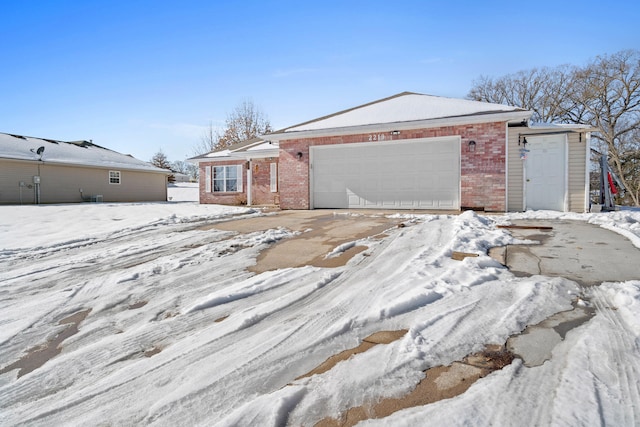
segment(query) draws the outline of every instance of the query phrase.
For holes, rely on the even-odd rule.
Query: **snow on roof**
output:
[[[463,99],[449,98],[409,92],[404,92],[397,95],[307,122],[284,129],[283,132],[305,131],[367,125],[428,120],[494,113],[517,112],[526,112],[526,110],[516,107],[506,105],[481,102]]]
[[[187,161],[196,163],[214,159],[235,157],[236,158],[242,158],[260,156],[260,154],[265,155],[277,156],[278,155],[271,152],[277,151],[279,147],[278,142],[273,141],[269,141],[259,137],[256,137],[251,139],[209,152],[205,154],[187,159]],[[250,151],[251,155],[248,154]]]
[[[246,151],[259,151],[277,149],[279,148],[279,144],[276,142],[266,141],[262,143],[257,145],[252,146],[246,149]]]
[[[149,163],[137,159],[129,155],[122,154],[99,146],[88,141],[75,141],[69,142],[2,133],[0,133],[0,159],[5,159],[34,161],[41,160],[46,163],[118,169],[135,170],[162,173],[170,173],[165,169],[158,168]],[[45,148],[39,155],[38,152],[41,147]]]

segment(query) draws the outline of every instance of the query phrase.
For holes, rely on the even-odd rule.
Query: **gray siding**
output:
[[[121,171],[121,184],[109,184],[109,169],[73,166],[66,166],[43,163],[0,160],[0,204],[13,204],[20,203],[20,192],[22,188],[22,203],[26,204],[35,202],[35,186],[33,186],[33,176],[39,174],[41,178],[40,191],[41,203],[64,203],[83,202],[79,190],[83,189],[85,198],[92,195],[103,195],[103,202],[124,202],[167,201],[167,178],[165,174],[115,169]],[[20,187],[20,181],[33,187]]]

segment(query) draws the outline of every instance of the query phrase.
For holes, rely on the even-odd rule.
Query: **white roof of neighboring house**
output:
[[[463,99],[449,98],[408,92],[404,92],[397,95],[333,114],[274,132],[280,134],[292,132],[313,131],[328,129],[343,128],[385,124],[458,118],[468,116],[507,113],[520,113],[524,116],[532,114],[521,108],[506,105],[481,102]]]
[[[69,142],[0,133],[0,159],[35,161],[41,160],[46,163],[105,168],[144,171],[170,174],[169,170],[159,168],[149,163],[137,159],[129,155],[122,154],[99,146],[87,141],[77,141]],[[37,152],[40,147],[45,147],[40,156]]]

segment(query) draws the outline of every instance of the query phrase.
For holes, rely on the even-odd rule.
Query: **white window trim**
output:
[[[211,170],[211,176],[206,179],[211,187],[211,192],[216,193],[239,193],[243,192],[243,165],[222,165],[218,166],[213,166]],[[227,178],[226,176],[228,168],[231,168],[235,166],[236,168],[236,190],[232,191],[227,191],[226,187],[227,183]],[[224,168],[224,176],[222,179],[224,183],[225,188],[221,191],[216,191],[215,187],[216,186],[212,184],[215,179],[214,169],[219,167],[220,168]]]
[[[121,171],[109,170],[108,175],[108,181],[110,185],[120,185],[122,181],[122,176]],[[112,179],[116,179],[117,176],[117,182],[113,182]]]

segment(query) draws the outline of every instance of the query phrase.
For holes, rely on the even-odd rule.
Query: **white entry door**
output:
[[[526,209],[537,210],[551,210],[566,211],[567,177],[566,152],[566,135],[552,135],[545,136],[528,137],[526,147],[529,151],[525,163],[525,189]]]
[[[358,143],[311,147],[311,189],[313,208],[375,208],[404,209],[460,209],[460,137],[447,137],[413,140]]]

